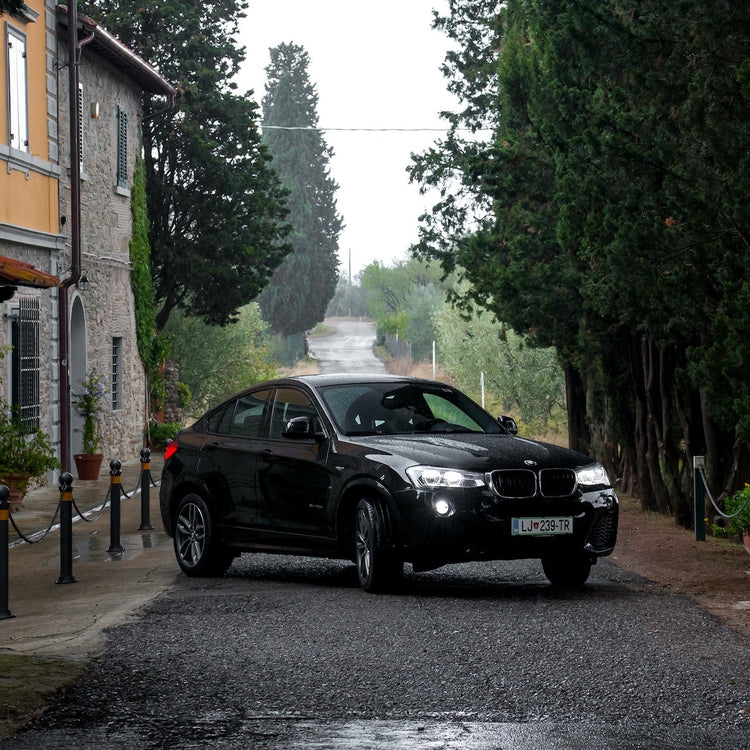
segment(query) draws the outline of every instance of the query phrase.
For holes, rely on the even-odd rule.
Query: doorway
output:
[[[87,364],[87,342],[85,313],[80,296],[76,294],[73,299],[71,312],[70,327],[69,373],[71,397],[71,433],[70,438],[71,456],[83,451],[83,437],[82,433],[83,419],[77,414],[72,402],[72,394],[80,390],[82,381],[86,378]]]

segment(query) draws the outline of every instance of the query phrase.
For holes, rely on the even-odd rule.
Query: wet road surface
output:
[[[750,747],[750,673],[748,669],[748,639],[730,630],[683,597],[671,595],[658,585],[622,572],[608,560],[599,561],[585,590],[559,593],[547,585],[536,561],[449,566],[423,575],[408,571],[403,589],[388,595],[370,596],[357,587],[353,566],[344,562],[250,554],[235,562],[226,577],[212,581],[180,577],[174,588],[136,621],[111,630],[106,653],[93,663],[86,676],[28,730],[0,745],[3,750],[53,747],[62,750],[157,748],[400,750],[478,750],[606,748],[612,750],[712,748],[734,750]]]
[[[375,323],[368,321],[336,320],[338,321],[327,321],[327,325],[334,325],[336,330],[333,335],[311,339],[311,355],[319,361],[320,372],[325,374],[334,373],[383,373],[385,369],[383,362],[375,356],[373,350],[376,334]]]

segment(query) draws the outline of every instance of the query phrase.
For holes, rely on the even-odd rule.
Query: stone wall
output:
[[[85,361],[71,361],[71,388],[76,391],[80,378],[89,368],[96,368],[110,383],[105,411],[102,451],[107,459],[118,458],[125,460],[139,455],[146,418],[147,388],[145,374],[137,349],[129,251],[132,224],[130,204],[130,191],[136,155],[140,148],[140,89],[131,79],[98,55],[91,47],[84,46],[81,51],[79,74],[82,96],[81,267],[91,284],[88,291],[71,290],[71,299],[76,295],[83,305],[85,324],[71,330],[71,340],[85,337],[85,346],[71,346],[71,353],[85,352]],[[128,188],[117,187],[117,165],[118,107],[128,114]],[[116,405],[111,390],[113,372],[113,345],[116,339],[120,342],[119,370],[122,398]],[[64,164],[69,161],[69,129],[67,112],[61,111],[61,153]],[[70,212],[70,186],[67,182],[61,191],[61,214]],[[61,101],[68,101],[68,79],[62,74],[58,81]],[[74,432],[72,439],[73,452],[78,452],[81,437]]]
[[[179,369],[177,363],[168,361],[165,365],[164,372],[166,391],[166,398],[163,411],[164,415],[164,422],[169,423],[176,422],[182,424],[185,417],[184,410],[181,405],[180,401],[179,386]]]

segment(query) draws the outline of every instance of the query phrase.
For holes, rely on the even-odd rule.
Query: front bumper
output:
[[[419,491],[404,493],[411,496],[408,503],[401,502],[401,536],[397,541],[403,559],[423,569],[450,563],[484,560],[538,559],[543,557],[584,552],[596,557],[611,554],[616,542],[619,512],[619,502],[613,489],[579,492],[571,497],[548,499],[542,497],[519,500],[504,500],[485,490],[462,490],[440,493],[436,491]],[[551,517],[572,517],[574,530],[569,534],[529,536],[512,535],[512,518],[547,518]],[[441,516],[435,509],[441,501],[451,504],[451,513]]]

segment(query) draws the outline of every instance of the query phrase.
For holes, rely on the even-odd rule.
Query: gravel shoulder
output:
[[[700,606],[743,635],[750,636],[750,556],[741,544],[728,540],[708,537],[706,541],[696,541],[692,531],[678,527],[671,518],[655,513],[644,512],[636,499],[621,495],[621,509],[618,542],[611,559],[619,566],[654,581],[673,592],[693,597]]]

